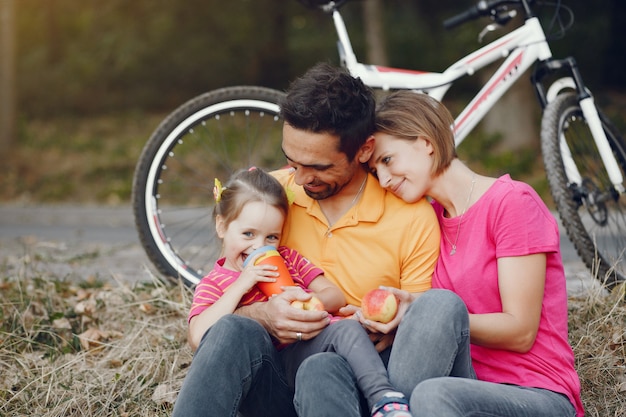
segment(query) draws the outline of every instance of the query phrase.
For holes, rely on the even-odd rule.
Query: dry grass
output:
[[[0,416],[165,416],[171,413],[172,405],[192,357],[186,342],[186,316],[191,297],[191,291],[183,286],[173,287],[163,285],[156,277],[150,282],[130,286],[121,282],[102,283],[88,277],[82,282],[68,281],[50,276],[43,263],[31,261],[36,254],[6,258],[0,267]],[[583,400],[588,416],[626,416],[626,308],[624,304],[624,287],[619,287],[608,297],[601,290],[570,301],[570,340],[575,352],[583,389]]]
[[[191,361],[191,353],[186,344],[186,316],[191,294],[185,287],[166,287],[157,280],[131,287],[122,283],[109,284],[88,280],[77,284],[59,280],[42,279],[27,258],[18,259],[18,264],[4,264],[0,283],[0,415],[5,416],[166,416],[170,414],[173,401]]]
[[[625,283],[616,288],[608,296],[601,290],[593,291],[584,298],[569,299],[569,317],[570,341],[576,356],[576,365],[581,381],[582,397],[587,417],[615,417],[626,416],[626,324]]]

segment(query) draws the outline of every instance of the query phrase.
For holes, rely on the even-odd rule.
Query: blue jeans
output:
[[[357,320],[342,320],[332,324],[313,339],[292,344],[280,352],[287,378],[291,387],[295,387],[295,378],[302,362],[316,353],[325,352],[333,352],[338,354],[347,361],[358,387],[368,404],[366,408],[371,409],[387,392],[398,391],[391,384],[389,380],[387,370],[366,332]]]
[[[370,409],[386,392],[397,391],[389,382],[386,368],[361,324],[354,320],[343,320],[332,324],[313,339],[292,344],[277,352],[268,334],[256,321],[233,315],[222,318],[205,334],[195,355],[191,366],[175,405],[173,416],[234,416],[239,409],[243,415],[263,416],[267,415],[282,416],[296,415],[293,405],[293,389],[300,364],[313,354],[320,352],[332,352],[347,360],[350,375],[355,375],[358,386],[365,395],[368,402],[365,408]]]
[[[234,315],[230,315],[222,318],[207,331],[198,348],[174,406],[172,417],[218,417],[237,416],[238,410],[245,416],[283,416],[288,417],[297,415],[293,405],[293,390],[289,387],[278,352],[266,330],[254,320]]]
[[[388,364],[388,371],[391,383],[410,399],[411,411],[415,417],[426,416],[446,417],[451,416],[507,416],[512,417],[575,416],[575,409],[566,396],[546,390],[477,381],[471,363],[469,343],[469,319],[467,310],[461,299],[452,292],[444,290],[430,290],[417,299],[409,308],[398,329]],[[360,400],[354,376],[345,360],[331,353],[324,353],[310,357],[302,363],[296,377],[296,389],[294,402],[299,416],[308,417],[336,415],[357,417],[366,416],[368,411],[359,407]]]

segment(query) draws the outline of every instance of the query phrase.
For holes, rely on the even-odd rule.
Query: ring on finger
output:
[[[302,339],[302,334],[301,332],[297,332],[296,335],[296,339],[299,341],[303,340]]]

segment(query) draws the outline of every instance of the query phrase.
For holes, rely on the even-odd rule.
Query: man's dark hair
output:
[[[372,90],[363,83],[361,79],[352,77],[346,70],[326,63],[318,63],[302,76],[291,83],[286,96],[280,103],[281,115],[285,122],[296,129],[319,133],[329,133],[340,137],[339,151],[346,154],[349,161],[353,160],[358,150],[365,142],[368,137],[374,132],[375,98]]]

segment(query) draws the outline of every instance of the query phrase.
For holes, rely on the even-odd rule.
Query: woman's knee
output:
[[[455,382],[461,378],[444,377],[439,378],[434,378],[425,380],[418,384],[413,391],[410,398],[410,405],[412,410],[418,410],[426,416],[445,415],[449,415],[447,410],[456,410],[455,402],[459,399],[455,392]]]
[[[432,289],[420,295],[409,307],[405,316],[410,318],[415,317],[419,320],[437,320],[439,319],[447,321],[456,317],[461,318],[467,317],[468,314],[466,306],[460,297],[452,291],[441,289]]]

